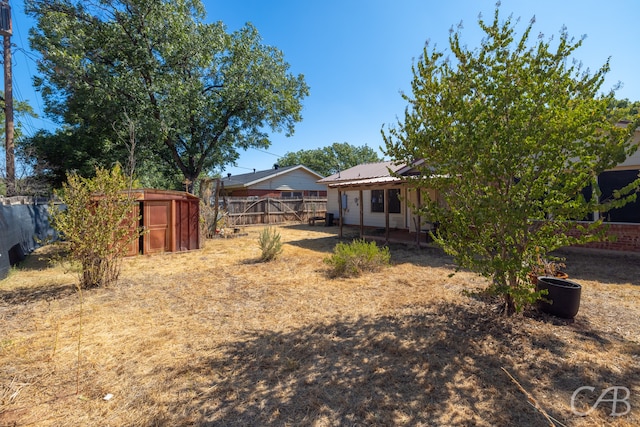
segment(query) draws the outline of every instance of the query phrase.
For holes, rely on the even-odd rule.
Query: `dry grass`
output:
[[[282,256],[272,263],[259,263],[258,228],[245,230],[248,236],[207,241],[201,251],[127,259],[117,287],[84,291],[81,326],[79,296],[74,289],[75,276],[45,265],[38,257],[46,257],[47,247],[31,256],[23,266],[0,284],[0,425],[76,426],[209,425],[479,425],[550,425],[503,369],[553,418],[566,426],[640,425],[640,260],[636,257],[566,253],[569,276],[583,284],[582,307],[573,323],[531,311],[507,320],[496,315],[490,303],[462,295],[463,288],[483,288],[484,280],[464,271],[450,277],[454,269],[449,258],[436,249],[391,248],[393,267],[354,279],[329,279],[323,260],[337,242],[335,228],[290,226],[279,229],[285,244]],[[580,394],[579,409],[584,410],[605,387],[616,385],[631,389],[630,414],[611,418],[611,403],[604,403],[586,418],[571,412],[571,395],[579,386],[594,386],[597,392]]]

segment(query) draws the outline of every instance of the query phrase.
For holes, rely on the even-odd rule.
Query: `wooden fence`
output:
[[[226,198],[226,203],[227,225],[230,227],[246,225],[265,224],[277,224],[289,222],[306,222],[310,219],[316,217],[325,217],[327,208],[327,198],[253,198],[249,197],[247,198]]]

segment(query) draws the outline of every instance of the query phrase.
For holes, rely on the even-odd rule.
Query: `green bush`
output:
[[[390,253],[388,247],[378,247],[375,242],[367,242],[362,239],[357,239],[349,243],[339,243],[335,246],[333,255],[324,259],[324,262],[328,264],[332,267],[331,275],[334,277],[355,277],[360,275],[364,272],[370,272],[379,271],[381,268],[390,264]]]
[[[67,173],[67,182],[55,193],[65,208],[61,209],[59,205],[52,205],[50,211],[50,220],[52,225],[64,239],[69,249],[65,259],[81,266],[79,273],[79,288],[108,286],[116,282],[120,272],[122,257],[126,255],[131,243],[140,237],[141,231],[138,227],[140,217],[135,210],[135,195],[129,191],[129,181],[117,164],[112,170],[97,168],[95,178],[85,178],[73,173]]]
[[[261,261],[270,261],[275,259],[279,255],[280,255],[283,249],[283,245],[280,234],[272,227],[265,227],[261,232],[259,236],[259,244],[261,251]]]

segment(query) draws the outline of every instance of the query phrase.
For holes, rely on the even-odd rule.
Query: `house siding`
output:
[[[413,213],[412,209],[407,205],[407,220],[408,228],[410,232],[416,232],[417,227],[416,226],[417,222],[420,221],[420,227],[421,231],[430,230],[432,226],[429,226],[425,223],[429,221],[428,218],[422,217],[418,218],[418,216]],[[421,198],[420,203],[418,203],[418,192],[414,189],[409,189],[407,192],[410,206],[424,204],[425,197],[429,197],[432,201],[436,200],[437,196],[437,192],[433,189],[424,189]]]
[[[282,196],[282,191],[278,190],[261,190],[249,188],[250,189],[237,189],[229,190],[225,193],[227,197],[266,197],[278,198]],[[302,193],[302,197],[326,197],[326,189],[318,191],[319,190],[292,190],[294,191],[298,191]],[[315,194],[311,194],[312,191]],[[286,191],[291,191],[289,190],[283,190]]]
[[[262,181],[250,186],[251,190],[272,191],[274,190],[279,192],[284,191],[302,191],[306,190],[317,191],[326,191],[326,185],[318,184],[316,176],[313,176],[303,170],[296,170],[287,172]]]
[[[626,158],[625,161],[616,166],[613,170],[630,169],[636,169],[640,168],[640,148],[635,153]],[[640,131],[636,131],[634,135],[633,144],[638,145],[640,144]]]
[[[384,228],[386,220],[384,212],[371,212],[371,190],[362,190],[363,201],[359,200],[360,195],[358,190],[348,190],[341,193],[346,195],[347,204],[346,209],[343,205],[343,212],[342,216],[344,225],[360,225],[360,203],[363,203],[363,225],[367,227],[375,227]],[[401,213],[389,213],[389,226],[392,228],[407,228],[406,215],[407,208],[405,198],[406,191],[401,188],[401,193],[403,198],[401,201]],[[329,189],[327,197],[327,212],[334,214],[335,218],[339,218],[339,202],[337,189]]]
[[[342,217],[344,225],[360,225],[360,207],[358,203],[363,203],[363,226],[382,228],[386,226],[385,213],[371,212],[371,191],[390,187],[399,188],[397,181],[393,182],[390,174],[385,174],[386,169],[390,168],[391,163],[382,163],[374,165],[368,164],[360,165],[323,179],[322,183],[339,186],[335,188],[327,188],[327,212],[334,215],[336,219]],[[640,224],[635,223],[639,207],[638,202],[627,205],[624,212],[613,210],[609,212],[609,234],[613,237],[612,241],[600,242],[584,245],[585,247],[621,251],[640,252]],[[424,191],[419,204],[416,190],[408,189],[406,182],[402,191],[401,214],[389,214],[389,228],[406,229],[415,233],[420,221],[420,231],[431,230],[437,224],[429,224],[429,218],[418,218],[411,210],[410,206],[423,204],[426,196],[444,206],[444,201],[434,189]],[[640,148],[623,162],[606,172],[608,180],[627,180],[628,175],[640,171]],[[346,195],[347,203],[341,213],[339,205],[339,189]],[[640,128],[634,135],[633,144],[640,147]],[[406,168],[398,173],[405,176],[411,176],[411,168]],[[360,196],[359,188],[363,189],[362,201],[355,202]],[[606,187],[603,180],[602,188]],[[616,177],[612,172],[618,172]]]

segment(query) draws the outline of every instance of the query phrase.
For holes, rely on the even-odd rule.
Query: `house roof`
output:
[[[392,177],[391,173],[395,172],[404,167],[403,163],[399,165],[391,161],[386,161],[382,162],[361,164],[329,176],[320,180],[319,183],[330,183],[342,181],[353,181],[366,179],[385,178]]]
[[[384,162],[361,164],[329,176],[318,181],[318,183],[327,185],[330,187],[337,187],[346,186],[379,184],[399,182],[401,179],[391,174],[404,168],[405,164],[397,164],[392,161],[386,161]]]
[[[229,177],[223,177],[222,180],[226,188],[244,188],[252,186],[266,180],[272,179],[278,176],[287,174],[297,170],[303,170],[312,175],[318,178],[322,178],[322,176],[303,165],[296,165],[294,166],[288,166],[275,168],[261,171],[257,171],[250,173],[236,175],[232,175]]]

